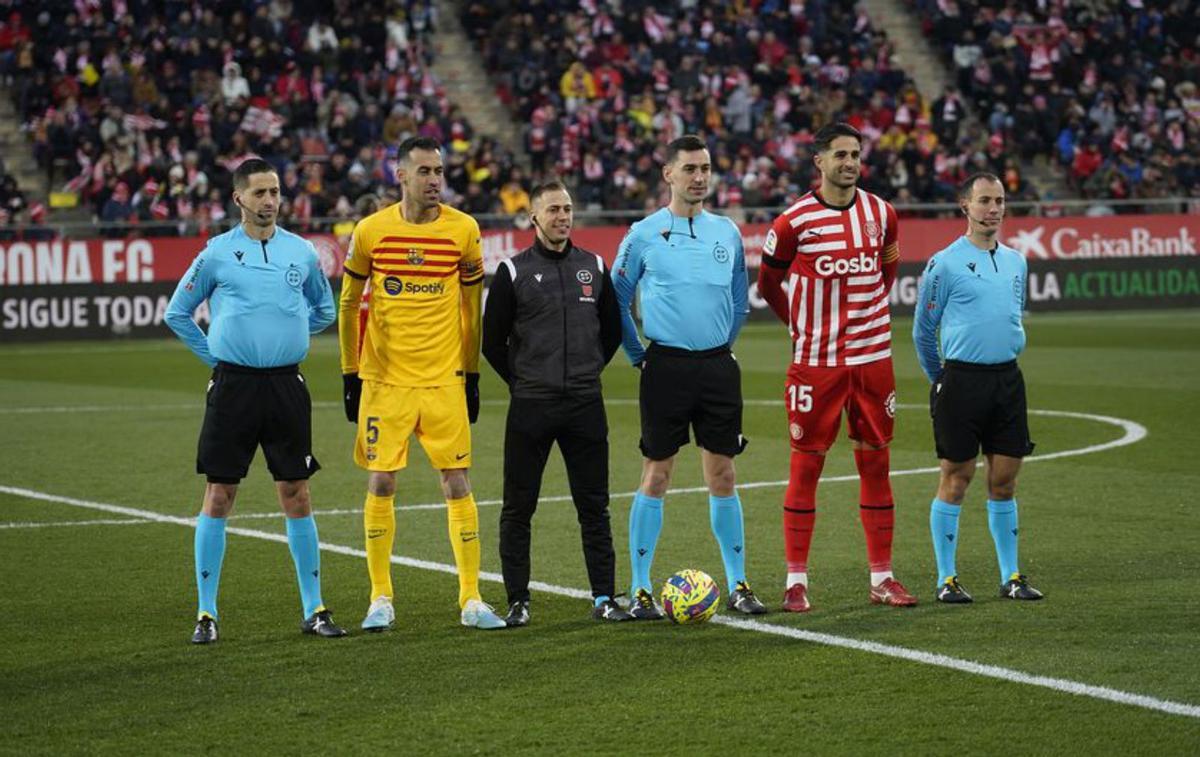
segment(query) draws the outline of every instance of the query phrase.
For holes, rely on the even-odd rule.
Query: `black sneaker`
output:
[[[767,614],[767,608],[756,596],[746,582],[738,582],[728,598],[727,607],[731,611],[750,615]]]
[[[591,615],[593,619],[598,620],[614,622],[621,622],[634,620],[635,618],[632,614],[624,609],[614,600],[610,598],[605,600],[593,608]]]
[[[969,593],[960,584],[956,576],[952,576],[945,581],[942,585],[938,587],[936,597],[937,601],[950,604],[961,604],[972,603],[973,599]]]
[[[530,620],[529,601],[515,601],[510,604],[504,620],[508,627],[519,627],[528,625]]]
[[[1013,574],[1011,578],[1000,588],[1000,597],[1009,599],[1020,600],[1029,600],[1034,601],[1044,599],[1044,594],[1035,588],[1029,585],[1027,576],[1020,574]]]
[[[191,638],[191,644],[206,644],[215,643],[218,639],[218,630],[216,620],[208,615],[204,615],[198,620]]]
[[[664,611],[655,601],[650,593],[644,589],[638,589],[631,599],[627,613],[635,620],[661,620],[666,618]]]
[[[333,638],[346,636],[347,632],[332,621],[330,610],[322,609],[303,621],[301,625],[302,633],[320,636],[327,638]]]

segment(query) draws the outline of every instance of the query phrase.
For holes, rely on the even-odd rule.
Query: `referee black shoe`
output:
[[[1026,575],[1014,573],[1006,583],[1001,586],[1000,591],[1000,597],[1009,599],[1034,601],[1044,599],[1044,594],[1035,588],[1029,585]]]
[[[750,588],[746,582],[742,581],[737,583],[728,598],[727,606],[728,610],[750,615],[767,614],[767,609]]]
[[[332,621],[331,614],[328,609],[322,609],[300,623],[302,633],[328,638],[334,638],[346,636],[347,632]]]
[[[650,593],[644,589],[638,589],[631,599],[628,612],[634,620],[661,620],[666,618],[665,614],[661,607],[657,604]]]
[[[938,588],[936,596],[937,601],[950,604],[961,604],[972,603],[973,599],[969,593],[961,586],[956,576],[951,576]]]
[[[206,644],[215,643],[218,639],[218,631],[217,624],[214,618],[206,614],[200,617],[196,624],[191,640],[191,644]]]
[[[528,625],[530,621],[529,601],[515,601],[510,604],[504,620],[508,627],[520,627]]]
[[[618,622],[631,621],[635,619],[633,615],[624,609],[614,600],[609,598],[594,607],[592,611],[591,617],[596,620],[612,622]]]

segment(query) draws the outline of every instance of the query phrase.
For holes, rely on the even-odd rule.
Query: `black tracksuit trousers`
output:
[[[607,420],[602,396],[566,397],[555,399],[532,399],[512,398],[508,412],[505,438],[503,504],[500,521],[500,554],[508,602],[529,601],[531,521],[537,506],[544,470],[552,445],[557,442],[564,460],[581,530],[583,550],[593,596],[613,596],[615,588],[615,559],[609,519],[608,458]]]

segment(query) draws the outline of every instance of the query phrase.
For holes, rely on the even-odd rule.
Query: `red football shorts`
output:
[[[875,447],[883,446],[892,441],[896,400],[893,365],[890,357],[862,365],[829,367],[792,364],[788,369],[784,398],[789,420],[789,433],[792,449],[799,451],[824,452],[836,441],[842,411],[846,412],[849,437]]]

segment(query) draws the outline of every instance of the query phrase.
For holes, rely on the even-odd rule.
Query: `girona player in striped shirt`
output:
[[[918,601],[892,575],[891,564],[894,506],[889,480],[889,452],[895,409],[895,383],[891,358],[888,297],[899,260],[897,218],[891,204],[856,186],[861,167],[861,133],[846,123],[834,123],[821,128],[814,137],[814,162],[821,175],[820,188],[805,195],[775,220],[763,250],[758,289],[775,313],[789,326],[794,348],[784,393],[792,448],[789,483],[784,500],[784,530],[788,577],[783,609],[793,612],[809,611],[807,564],[815,515],[816,490],[827,451],[835,441],[844,409],[860,480],[860,513],[866,538],[871,577],[870,602],[895,606],[913,606]]]

